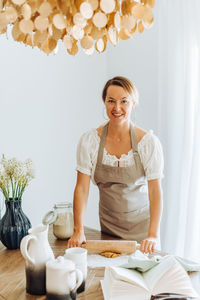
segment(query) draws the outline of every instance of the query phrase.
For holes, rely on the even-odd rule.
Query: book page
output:
[[[155,288],[154,287],[156,284],[160,279],[168,270],[172,268],[175,262],[175,260],[174,258],[170,256],[166,256],[160,263],[152,268],[148,271],[144,272],[143,275],[144,280],[150,291],[151,291]]]
[[[147,285],[144,280],[143,275],[139,272],[135,270],[118,267],[109,267],[109,269],[112,274],[113,278],[118,279],[116,280],[124,281],[131,284],[140,286],[141,287],[147,291],[149,291],[149,289]]]
[[[135,285],[122,281],[119,285],[119,281],[118,280],[116,286],[115,284],[111,287],[106,284],[106,280],[105,279],[101,281],[101,285],[104,297],[104,300],[131,300],[135,299],[140,300],[149,300],[151,296],[151,294],[147,291],[146,291],[142,288],[138,286],[133,286]]]
[[[192,297],[197,297],[199,296],[192,286],[192,285],[191,281],[188,275],[181,265],[175,260],[174,264],[160,279],[156,284],[153,289],[152,294],[157,294],[165,292],[182,294],[185,295]]]
[[[110,299],[111,297],[111,295],[112,289],[115,284],[115,280],[116,279],[112,278],[110,270],[107,266],[105,269],[103,284],[102,288],[104,295],[105,293],[104,298],[104,300]]]
[[[109,300],[108,296],[108,292],[106,287],[105,284],[105,280],[102,280],[100,281],[101,285],[104,298],[104,300]]]

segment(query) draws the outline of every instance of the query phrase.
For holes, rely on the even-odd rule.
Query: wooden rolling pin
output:
[[[87,249],[89,253],[101,253],[107,251],[119,253],[128,254],[134,253],[136,250],[137,243],[136,241],[118,240],[87,240],[86,243],[81,245],[81,247]]]

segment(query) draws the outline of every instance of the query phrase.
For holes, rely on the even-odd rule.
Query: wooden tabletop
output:
[[[9,250],[4,247],[0,241],[0,299],[13,300],[42,300],[47,298],[44,296],[36,296],[30,295],[26,293],[25,267],[25,263],[24,259],[21,254],[20,250]],[[88,274],[86,282],[86,288],[84,293],[78,294],[77,300],[103,300],[103,296],[100,284],[100,280],[104,277],[104,268],[96,268],[94,269],[88,268]],[[55,238],[52,232],[52,228],[50,226],[49,235],[49,242],[51,246],[55,256],[64,255],[65,249],[66,249],[67,241],[59,240]],[[99,240],[104,239],[114,239],[116,238],[103,234],[95,229],[85,228],[85,234],[87,239]],[[190,275],[193,283],[198,292],[200,293],[200,276],[195,273],[191,273]]]
[[[30,300],[37,299],[42,300],[47,298],[44,296],[33,296],[26,293],[25,267],[25,263],[24,259],[21,254],[20,250],[8,250],[0,241],[0,299],[13,300],[23,300],[27,299]],[[103,300],[103,296],[102,291],[100,285],[100,279],[102,279],[104,275],[104,268],[100,268],[92,269],[88,268],[88,274],[86,284],[86,291],[78,295],[77,300]],[[64,255],[67,243],[67,240],[59,240],[54,237],[51,226],[50,225],[49,236],[49,242],[51,246],[55,256]],[[85,234],[87,239],[99,240],[104,239],[115,239],[96,230],[88,228],[85,228]]]

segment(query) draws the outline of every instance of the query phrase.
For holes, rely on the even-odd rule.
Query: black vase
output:
[[[6,200],[5,202],[6,206],[6,211],[4,215],[0,221],[0,239],[3,244],[9,249],[19,249],[21,240],[24,236],[28,234],[28,229],[31,228],[31,223],[22,210],[21,204],[21,200],[15,199],[14,201],[11,197],[10,200]]]

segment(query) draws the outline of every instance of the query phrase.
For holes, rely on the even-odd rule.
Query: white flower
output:
[[[3,153],[2,158],[0,162],[1,166],[5,167],[4,166],[6,162],[6,159]]]
[[[0,189],[7,189],[9,184],[9,178],[5,173],[5,171],[2,165],[0,165]]]
[[[0,177],[0,188],[7,189],[9,182],[9,178],[7,177]]]
[[[8,176],[6,175],[4,167],[0,164],[0,185],[4,187],[6,187],[7,184],[9,180]]]
[[[6,159],[4,155],[3,156],[0,162],[0,189],[3,193],[5,197],[8,201],[9,197],[11,197],[21,199],[23,193],[25,189],[25,188],[28,184],[34,177],[34,172],[33,163],[31,159],[28,159],[23,162],[22,161],[18,161],[16,158]],[[11,196],[10,194],[11,191]]]
[[[0,177],[5,175],[4,168],[0,163]]]
[[[12,177],[15,169],[17,165],[17,161],[16,158],[11,158],[13,159],[10,159],[6,161],[6,159],[1,159],[3,160],[2,162],[5,170],[5,174],[8,176]]]
[[[25,162],[26,170],[26,175],[29,179],[30,180],[34,178],[35,178],[34,168],[33,167],[33,163],[31,159],[27,159]]]
[[[20,181],[20,179],[26,175],[26,168],[24,167],[24,163],[19,161],[18,161],[15,166],[13,174],[13,177],[16,182]]]

